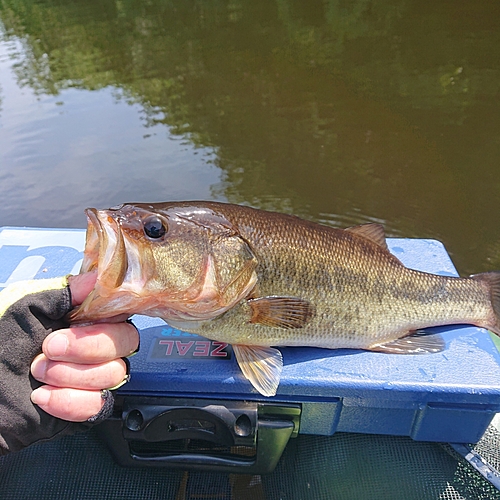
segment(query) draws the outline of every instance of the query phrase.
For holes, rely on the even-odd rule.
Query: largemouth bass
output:
[[[271,396],[276,393],[283,365],[281,353],[275,346],[312,346],[324,348],[356,348],[398,353],[435,352],[441,348],[430,336],[412,335],[415,331],[432,326],[467,323],[486,328],[500,335],[500,272],[484,273],[465,278],[439,276],[408,269],[388,251],[383,226],[370,224],[343,229],[330,228],[289,215],[263,211],[247,207],[213,202],[172,202],[159,204],[126,204],[106,210],[87,209],[88,224],[82,272],[97,270],[98,275],[95,287],[83,304],[70,314],[72,323],[94,322],[121,315],[143,314],[162,318],[171,325],[207,338],[232,344],[239,365],[244,375],[262,395]]]

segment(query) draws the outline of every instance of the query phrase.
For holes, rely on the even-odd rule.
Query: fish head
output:
[[[84,256],[80,273],[97,271],[97,279],[93,290],[81,305],[70,313],[70,321],[74,323],[94,322],[125,315],[140,314],[160,317],[168,321],[199,321],[211,319],[225,312],[249,294],[256,284],[257,278],[256,272],[257,260],[252,250],[233,225],[222,215],[202,206],[170,203],[160,205],[126,204],[106,210],[86,209],[88,223]]]

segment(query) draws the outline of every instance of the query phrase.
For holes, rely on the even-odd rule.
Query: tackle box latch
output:
[[[106,442],[117,462],[125,466],[144,466],[180,468],[246,474],[263,474],[272,472],[278,462],[289,439],[298,435],[301,406],[296,404],[267,403],[247,401],[215,400],[131,396],[123,398],[121,412],[99,426],[100,434]]]

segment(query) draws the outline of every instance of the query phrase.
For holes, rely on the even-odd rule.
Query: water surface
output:
[[[500,267],[500,67],[500,4],[492,1],[309,1],[166,1],[30,1],[0,0],[0,225],[84,227],[83,207],[104,207],[127,201],[162,201],[178,199],[215,199],[289,212],[339,227],[374,221],[385,223],[389,235],[440,239],[445,243],[462,275]]]

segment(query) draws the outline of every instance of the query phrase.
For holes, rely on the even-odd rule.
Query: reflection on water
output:
[[[0,18],[4,26],[0,74],[1,190],[4,203],[0,224],[83,226],[81,208],[87,205],[105,206],[127,200],[153,201],[184,198],[212,198],[289,212],[339,226],[382,220],[389,234],[443,239],[463,274],[500,266],[500,209],[500,105],[498,101],[500,48],[499,9],[496,2],[369,1],[203,1],[30,1],[0,0]]]
[[[207,163],[213,158],[213,148],[194,148],[191,144],[169,135],[165,127],[159,125],[145,128],[141,105],[127,103],[126,98],[118,88],[111,86],[91,92],[78,88],[63,89],[54,94],[35,93],[31,87],[21,87],[14,84],[9,67],[14,62],[3,57],[0,61],[0,79],[6,98],[1,114],[1,187],[3,208],[0,225],[63,226],[85,227],[85,220],[82,209],[89,205],[115,204],[136,198],[162,200],[167,196],[174,198],[210,197],[210,185],[219,179],[217,168]],[[11,44],[10,49],[19,48],[19,44]]]

